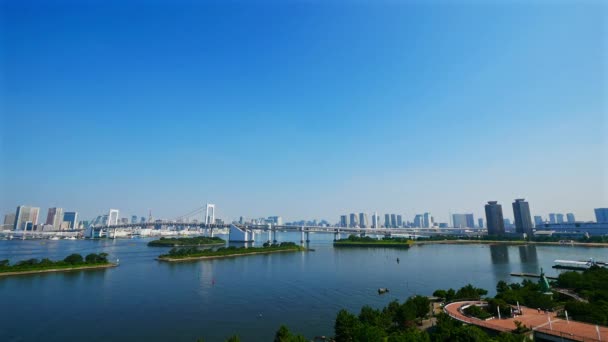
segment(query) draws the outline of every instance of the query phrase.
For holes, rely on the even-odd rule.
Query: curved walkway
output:
[[[556,317],[555,313],[541,311],[521,306],[522,314],[513,318],[482,320],[464,315],[460,310],[462,306],[485,303],[481,301],[462,301],[448,304],[444,307],[444,311],[451,317],[462,322],[501,332],[508,332],[516,329],[515,321],[521,322],[527,327],[546,334],[562,337],[570,340],[581,341],[599,341],[595,325],[573,321],[568,322],[562,319]],[[598,327],[601,335],[601,341],[608,341],[608,327],[602,327]]]

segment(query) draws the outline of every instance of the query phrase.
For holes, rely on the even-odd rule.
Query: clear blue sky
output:
[[[282,215],[285,219],[324,218],[337,222],[339,213],[371,211],[401,213],[410,221],[416,213],[429,211],[440,221],[447,221],[449,212],[473,212],[479,217],[487,200],[501,201],[510,218],[513,198],[527,197],[533,213],[574,212],[581,219],[593,219],[593,207],[608,206],[608,5],[602,1],[542,1],[444,2],[369,1],[346,2],[305,1],[242,2],[148,1],[70,1],[62,2],[2,1],[0,27],[0,125],[0,208],[5,214],[22,203],[46,208],[54,205],[79,212],[87,218],[117,207],[123,215],[146,215],[151,208],[155,217],[174,217],[212,201],[224,218]]]

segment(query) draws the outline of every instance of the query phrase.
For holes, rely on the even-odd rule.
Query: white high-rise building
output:
[[[46,225],[52,225],[54,230],[60,230],[63,222],[63,217],[64,215],[63,208],[49,208],[47,214]]]
[[[431,228],[433,225],[433,219],[430,213],[427,212],[423,214],[423,228]]]
[[[40,208],[21,205],[17,207],[14,224],[14,230],[26,230],[29,222],[33,227],[38,223],[38,219],[39,213]]]

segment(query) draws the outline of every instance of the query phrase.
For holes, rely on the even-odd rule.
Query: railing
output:
[[[542,328],[538,328],[532,329],[536,332],[539,332],[548,335],[559,337],[563,340],[577,341],[588,342],[600,342],[601,340],[594,338],[587,337],[573,334],[554,330],[552,330],[548,328],[540,327]]]

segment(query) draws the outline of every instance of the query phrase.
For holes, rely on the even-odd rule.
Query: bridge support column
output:
[[[268,230],[268,238],[267,242],[270,243],[272,239],[272,236],[271,238],[272,231],[270,230]]]
[[[337,241],[338,239],[339,232],[337,231],[335,231],[334,234],[334,241]]]
[[[214,237],[213,229],[211,226],[209,233],[210,237]]]
[[[275,243],[276,245],[277,241],[277,231],[275,228],[273,231],[273,243]]]
[[[306,237],[306,242],[309,243],[310,241],[309,234],[311,233],[308,231],[305,233]]]

